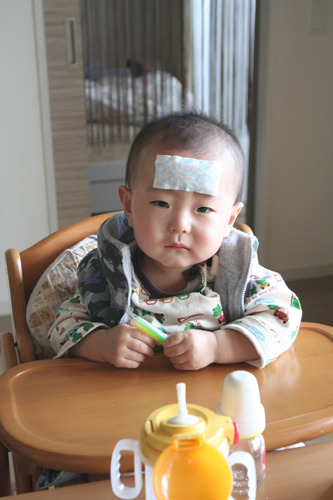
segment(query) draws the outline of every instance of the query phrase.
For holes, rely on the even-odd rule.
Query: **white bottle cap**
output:
[[[230,373],[225,379],[222,391],[220,403],[217,408],[216,412],[223,415],[229,416],[238,423],[240,438],[250,438],[260,434],[264,431],[266,423],[265,418],[265,411],[260,399],[260,395],[258,383],[254,375],[247,371],[239,370]]]

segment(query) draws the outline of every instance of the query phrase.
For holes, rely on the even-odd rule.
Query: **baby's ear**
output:
[[[225,238],[230,235],[231,230],[234,225],[236,220],[244,205],[242,202],[238,202],[233,206],[231,214],[226,230],[224,234],[224,238]]]
[[[124,213],[130,227],[133,227],[132,220],[131,199],[131,192],[126,186],[122,185],[121,184],[118,188],[118,194],[123,207]]]

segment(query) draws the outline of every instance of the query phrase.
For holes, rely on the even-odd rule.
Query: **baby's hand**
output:
[[[216,355],[217,343],[216,338],[213,332],[194,329],[191,329],[171,335],[164,341],[163,346],[164,353],[170,360],[174,368],[181,370],[196,370],[207,366],[215,361]]]
[[[154,341],[138,330],[130,324],[124,323],[116,326],[110,330],[104,329],[97,330],[92,332],[79,342],[75,348],[72,348],[72,355],[103,362],[107,362],[117,367],[126,368],[137,368],[144,360],[148,356],[153,356]]]
[[[105,348],[105,356],[107,361],[117,367],[130,368],[137,368],[144,360],[146,356],[152,356],[153,354],[154,341],[141,332],[130,324],[119,324],[109,332],[108,344]]]

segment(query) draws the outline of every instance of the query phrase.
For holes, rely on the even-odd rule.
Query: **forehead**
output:
[[[137,166],[140,173],[146,170],[155,172],[155,161],[157,156],[176,156],[192,158],[194,159],[208,161],[223,161],[227,152],[226,148],[220,141],[212,140],[205,143],[194,148],[186,148],[166,146],[165,144],[155,141],[146,145],[140,152],[137,159]]]
[[[234,159],[228,148],[220,141],[211,141],[198,148],[189,148],[183,149],[178,147],[172,148],[159,143],[153,143],[148,145],[140,151],[136,164],[136,170],[137,178],[148,178],[153,179],[156,171],[156,157],[177,157],[194,159],[193,165],[194,167],[196,162],[198,164],[202,161],[204,165],[210,162],[218,164],[221,171],[221,175],[236,169],[236,167]]]
[[[200,195],[207,195],[215,197],[230,195],[234,196],[235,186],[235,171],[234,160],[229,152],[225,150],[221,152],[212,150],[206,151],[183,150],[158,147],[142,150],[140,160],[138,164],[134,184],[131,188],[137,188],[146,190],[157,189],[160,193],[177,192],[179,196],[181,193],[190,192]],[[194,163],[198,161],[209,162],[215,162],[219,170],[215,182],[214,191],[210,192],[210,187],[206,190],[207,186],[204,182],[204,191],[197,189],[198,184],[196,178],[190,178],[189,185],[185,174],[182,173],[182,163],[179,169],[175,171],[174,175],[167,175],[167,181],[173,181],[176,176],[176,185],[166,184],[162,179],[162,184],[158,183],[157,178],[156,159],[160,156],[176,156],[194,159]],[[184,182],[184,188],[180,186]]]
[[[222,170],[222,164],[217,161],[198,159],[190,157],[163,155],[157,155],[155,162],[155,173],[153,187],[159,189],[164,189],[194,192],[213,196],[217,196],[219,191],[219,183]]]

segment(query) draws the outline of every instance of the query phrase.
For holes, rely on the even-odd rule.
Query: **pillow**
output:
[[[26,312],[26,320],[29,327],[32,338],[37,359],[53,358],[55,353],[49,344],[47,339],[49,330],[55,320],[58,310],[62,303],[66,300],[73,294],[77,287],[77,276],[76,272],[78,264],[89,251],[97,247],[97,235],[91,235],[78,243],[70,249],[67,249],[47,268],[39,279],[28,301]]]

